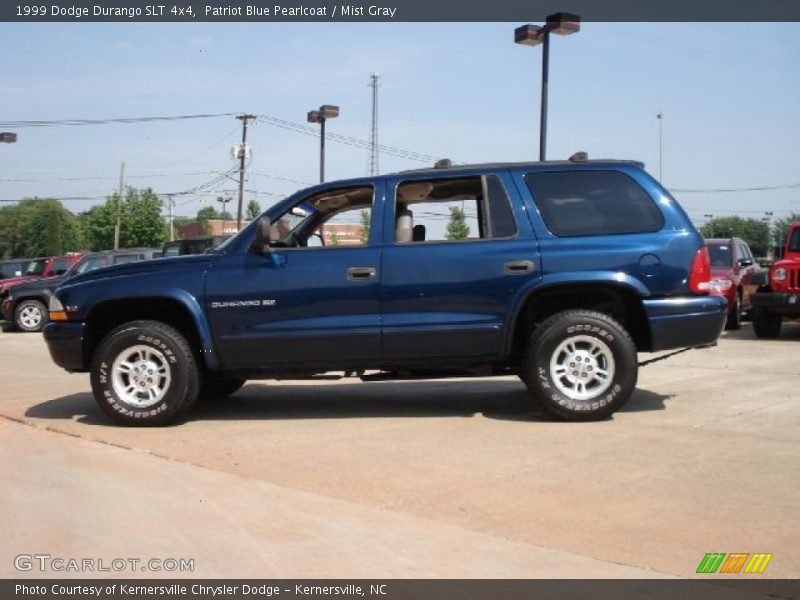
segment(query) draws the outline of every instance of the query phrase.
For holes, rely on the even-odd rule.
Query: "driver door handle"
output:
[[[370,267],[351,267],[347,269],[347,279],[351,281],[356,281],[371,280],[376,278],[377,274],[376,268]]]

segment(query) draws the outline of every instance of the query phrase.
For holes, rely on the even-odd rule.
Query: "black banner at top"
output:
[[[304,21],[327,22],[473,22],[544,21],[547,15],[558,12],[576,13],[583,21],[606,22],[756,22],[800,21],[800,0],[482,0],[372,0],[368,2],[324,0],[158,0],[148,4],[137,0],[47,0],[5,0],[0,6],[0,20],[10,22],[71,22],[90,21],[113,22],[293,22]]]

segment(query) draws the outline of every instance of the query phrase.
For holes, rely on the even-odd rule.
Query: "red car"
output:
[[[24,275],[17,277],[7,278],[0,280],[0,297],[5,295],[10,288],[18,284],[28,281],[62,275],[68,270],[70,266],[81,258],[80,254],[58,256],[36,259],[29,263]]]
[[[724,296],[728,303],[728,318],[726,324],[726,329],[739,329],[743,313],[751,311],[750,297],[763,282],[764,274],[754,258],[748,245],[744,240],[737,238],[728,238],[724,239],[706,239],[711,265],[711,293],[715,295]]]

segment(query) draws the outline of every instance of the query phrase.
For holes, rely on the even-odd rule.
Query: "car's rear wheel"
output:
[[[47,309],[43,303],[37,300],[26,300],[19,303],[14,312],[14,322],[16,326],[20,331],[29,332],[37,332],[42,330],[49,320],[49,315]]]
[[[763,338],[770,339],[778,337],[782,323],[782,315],[771,313],[762,307],[756,306],[752,310],[753,327],[756,334],[759,338]]]
[[[153,426],[169,424],[192,405],[197,398],[199,387],[199,374],[193,352],[183,335],[174,328],[156,321],[134,321],[116,328],[102,340],[94,356],[91,371],[91,382],[95,398],[102,410],[119,424],[138,426]]]
[[[737,291],[735,295],[735,300],[728,313],[725,329],[728,330],[736,330],[740,329],[742,320],[742,304],[740,295]]]
[[[531,334],[522,357],[521,376],[533,395],[548,413],[564,420],[579,421],[598,420],[608,416],[623,406],[629,399],[635,389],[638,375],[638,365],[635,344],[624,327],[606,314],[585,310],[569,310],[555,314],[537,326]]]

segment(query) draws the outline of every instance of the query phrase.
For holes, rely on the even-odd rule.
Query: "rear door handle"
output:
[[[351,281],[371,280],[376,278],[377,274],[377,270],[372,267],[351,267],[347,269],[347,279]]]
[[[508,274],[525,274],[533,272],[534,268],[534,263],[529,260],[518,260],[514,261],[509,261],[504,263],[504,271]]]

